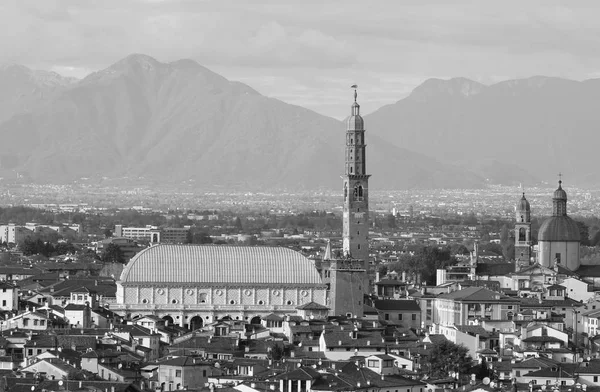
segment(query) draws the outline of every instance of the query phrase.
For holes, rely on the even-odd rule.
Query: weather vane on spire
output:
[[[560,171],[558,175],[559,179],[559,185],[562,184],[562,174]]]
[[[355,84],[350,87],[354,89],[354,99],[356,103],[357,100],[357,90],[358,86]]]

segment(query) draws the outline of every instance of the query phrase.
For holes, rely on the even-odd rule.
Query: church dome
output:
[[[523,195],[519,202],[518,206],[517,207],[518,211],[525,211],[530,212],[530,204],[526,198],[524,192]]]
[[[318,272],[311,261],[298,252],[283,247],[261,247],[206,245],[156,245],[145,249],[133,257],[123,270],[120,279],[121,283],[143,282],[177,284],[181,283],[198,284],[217,283],[223,285],[261,285],[322,285],[322,281]]]
[[[363,130],[364,128],[364,123],[363,119],[360,115],[360,107],[358,103],[354,102],[352,106],[352,113],[347,122],[347,129],[350,130]]]
[[[539,230],[538,239],[540,241],[580,241],[580,235],[579,228],[576,222],[565,214],[564,216],[554,216],[549,218],[543,222]]]
[[[567,195],[565,191],[563,190],[561,185],[562,181],[559,181],[559,186],[555,191],[553,195],[553,199],[567,200]]]
[[[347,125],[347,129],[350,130],[363,130],[364,128],[364,122],[361,116],[359,115],[353,116],[355,115],[348,117]]]

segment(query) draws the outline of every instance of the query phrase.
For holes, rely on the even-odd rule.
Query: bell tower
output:
[[[529,203],[525,197],[524,191],[523,194],[517,206],[516,212],[515,235],[515,266],[517,271],[529,265],[531,257],[531,212]]]
[[[343,250],[344,256],[362,262],[363,268],[368,272],[369,258],[368,233],[369,227],[369,213],[368,182],[370,175],[366,174],[366,146],[364,136],[364,122],[360,114],[360,107],[357,101],[356,85],[354,85],[354,102],[351,108],[351,115],[348,119],[347,123],[345,157],[345,173],[343,177]]]

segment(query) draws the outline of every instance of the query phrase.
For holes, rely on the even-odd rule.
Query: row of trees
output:
[[[397,262],[394,262],[380,268],[380,273],[386,273],[389,271],[406,271],[408,275],[414,277],[421,276],[422,281],[434,286],[436,278],[436,270],[444,268],[451,265],[455,265],[458,261],[454,256],[451,246],[442,247],[432,246],[422,246],[415,251],[414,255],[406,254],[402,254]]]

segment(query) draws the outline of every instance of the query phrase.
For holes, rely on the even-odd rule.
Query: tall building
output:
[[[368,237],[369,223],[368,182],[370,175],[366,174],[366,146],[364,136],[364,122],[360,114],[360,105],[356,102],[357,94],[355,90],[351,114],[347,122],[346,143],[345,173],[343,177],[343,191],[344,195],[343,214],[343,255],[363,262],[364,269],[368,270],[369,256]]]
[[[559,185],[553,196],[553,213],[551,217],[544,221],[539,230],[538,238],[539,244],[539,248],[538,253],[539,263],[543,266],[552,268],[556,264],[567,268],[572,271],[576,271],[580,266],[580,233],[577,223],[567,215],[567,194],[562,188],[562,181],[559,180]]]
[[[332,315],[341,315],[353,317],[362,317],[364,292],[368,290],[369,281],[367,273],[369,261],[368,232],[369,227],[368,218],[368,181],[369,177],[366,173],[366,147],[364,137],[364,123],[360,113],[360,107],[356,101],[357,94],[355,89],[351,115],[347,121],[346,144],[345,173],[343,177],[343,191],[344,195],[343,208],[343,257],[331,261],[329,273],[330,282],[329,301]]]
[[[529,265],[531,258],[531,212],[530,205],[524,193],[517,206],[516,212],[515,235],[515,260],[517,271]]]

